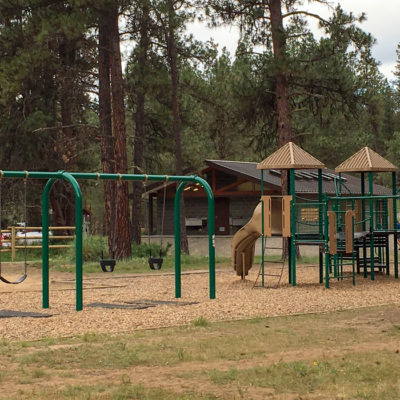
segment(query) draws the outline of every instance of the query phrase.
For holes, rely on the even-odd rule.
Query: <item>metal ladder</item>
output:
[[[260,276],[262,279],[262,261],[260,264],[259,271],[256,279],[254,283],[253,288],[277,289],[279,286],[282,278],[283,272],[287,258],[286,253],[282,259],[277,261],[266,261],[264,257],[264,278],[268,277],[277,278],[277,284],[268,286],[264,279],[264,286],[261,278],[261,283],[258,283]],[[281,266],[279,273],[271,273],[265,272],[265,263],[274,264],[280,264]],[[283,247],[273,247],[267,246],[267,238],[265,238],[264,249],[264,256],[266,256],[268,250],[279,250],[283,253]],[[282,240],[283,243],[283,237]]]

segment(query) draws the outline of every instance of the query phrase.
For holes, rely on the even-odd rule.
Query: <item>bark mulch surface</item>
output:
[[[318,267],[297,266],[297,287],[288,286],[287,270],[284,272],[281,283],[277,289],[253,288],[258,272],[257,268],[253,268],[246,280],[242,281],[228,268],[217,271],[216,280],[216,299],[209,300],[209,278],[207,272],[182,274],[182,299],[174,299],[174,274],[131,275],[105,274],[91,274],[84,277],[84,289],[83,293],[84,309],[79,312],[75,312],[75,283],[73,274],[54,272],[50,272],[50,309],[46,310],[42,309],[41,277],[39,270],[32,269],[26,281],[18,285],[10,285],[0,284],[0,338],[6,338],[10,340],[34,340],[48,337],[75,336],[90,332],[113,334],[133,332],[138,329],[147,329],[188,324],[201,316],[211,321],[238,319],[315,312],[323,312],[388,304],[400,304],[400,280],[381,274],[376,274],[375,282],[357,275],[356,286],[352,286],[351,279],[341,281],[331,280],[331,289],[326,289],[318,283]],[[275,286],[276,277],[266,277],[266,285]]]

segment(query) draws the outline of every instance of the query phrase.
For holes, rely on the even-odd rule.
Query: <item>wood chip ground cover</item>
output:
[[[41,309],[41,272],[33,270],[26,283],[16,286],[0,286],[0,309],[14,311],[13,318],[0,318],[0,399],[43,400],[65,399],[206,400],[272,399],[277,400],[319,400],[333,399],[398,400],[400,396],[400,317],[399,280],[378,274],[374,282],[358,276],[356,288],[348,281],[333,281],[329,290],[318,284],[318,269],[303,266],[298,269],[298,286],[294,288],[284,283],[277,290],[253,288],[257,272],[253,271],[243,283],[228,268],[217,272],[217,299],[208,299],[208,273],[193,273],[182,275],[182,299],[174,299],[174,276],[170,274],[143,276],[108,274],[87,275],[84,280],[84,311],[75,312],[75,284],[73,274],[51,272],[50,310]],[[28,312],[37,313],[38,318],[30,318]],[[40,318],[40,313],[50,313],[50,317]],[[99,306],[113,304],[116,308]]]
[[[210,321],[226,320],[306,313],[316,313],[388,304],[400,304],[399,280],[378,273],[375,281],[357,276],[356,287],[352,286],[350,280],[338,281],[332,280],[330,289],[326,289],[318,283],[318,268],[305,266],[298,268],[298,287],[288,286],[286,271],[278,289],[253,288],[257,275],[257,271],[252,271],[246,280],[242,281],[228,269],[218,271],[216,277],[216,299],[212,300],[208,299],[209,287],[208,273],[192,273],[182,275],[182,299],[174,299],[174,276],[170,274],[143,276],[108,274],[92,274],[84,277],[84,311],[75,312],[75,283],[73,274],[55,272],[51,272],[50,297],[50,310],[43,310],[41,306],[42,302],[40,271],[34,271],[25,282],[19,285],[0,285],[0,308],[5,310],[52,314],[50,318],[1,318],[0,335],[3,339],[14,340],[34,340],[49,337],[77,336],[90,332],[114,334],[121,333],[130,333],[137,330],[189,324],[194,320],[203,317]],[[127,304],[127,308],[117,308],[87,307],[91,303]],[[156,306],[136,309],[128,304],[152,300]],[[177,302],[183,305],[177,306]]]

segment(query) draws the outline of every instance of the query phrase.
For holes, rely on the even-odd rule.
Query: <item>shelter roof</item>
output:
[[[334,171],[339,172],[393,172],[398,170],[398,168],[373,150],[368,147],[363,147],[363,148],[336,167]]]
[[[261,174],[257,167],[257,163],[253,162],[230,161],[224,160],[206,160],[206,164],[210,167],[225,173],[231,174],[258,184],[261,182]],[[309,170],[295,171],[295,187],[296,193],[301,193],[318,194],[318,173],[313,169]],[[358,177],[343,173],[342,175],[343,189],[343,193],[361,195],[361,181]],[[281,190],[281,171],[272,169],[263,172],[263,176],[265,184],[272,189]],[[335,186],[334,179],[340,177],[331,169],[325,169],[322,171],[323,183],[323,192],[331,194],[335,194]],[[392,190],[380,185],[374,184],[374,195],[388,195],[392,194]]]
[[[204,169],[202,174],[206,174],[211,169],[235,176],[241,179],[260,184],[261,182],[261,173],[257,168],[257,162],[230,161],[226,160],[206,160],[206,164],[208,168]],[[295,171],[295,187],[296,193],[311,194],[318,194],[318,173],[313,169],[306,170]],[[358,177],[344,173],[342,173],[342,180],[344,188],[344,193],[357,195],[361,195],[361,181]],[[272,190],[281,191],[281,171],[273,169],[264,171],[263,176],[266,189]],[[330,194],[335,194],[335,186],[334,179],[339,177],[335,171],[331,169],[323,169],[322,173],[323,183],[323,192]],[[157,193],[162,195],[164,183],[153,183],[145,188],[145,194]],[[380,185],[374,184],[374,195],[392,195],[392,190]],[[175,182],[170,182],[166,185],[170,188],[175,187]],[[211,177],[207,178],[211,185]]]
[[[276,169],[280,170],[285,169],[320,169],[325,168],[325,165],[310,154],[292,142],[288,142],[283,146],[258,164],[256,169]]]

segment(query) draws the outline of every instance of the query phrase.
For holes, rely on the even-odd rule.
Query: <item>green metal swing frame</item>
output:
[[[209,299],[215,299],[215,213],[214,195],[210,186],[203,178],[194,175],[186,176],[164,175],[89,173],[59,171],[55,172],[2,171],[3,178],[40,179],[48,180],[42,194],[41,204],[42,208],[42,308],[49,308],[49,197],[50,191],[56,181],[61,180],[68,182],[73,189],[75,200],[75,232],[76,238],[75,242],[76,266],[76,311],[81,311],[83,307],[83,275],[82,240],[83,236],[82,195],[78,180],[99,180],[148,181],[169,181],[180,183],[175,193],[174,206],[175,263],[175,298],[181,298],[181,239],[180,216],[180,201],[183,190],[188,183],[199,183],[205,190],[208,202],[208,231],[209,253]]]

